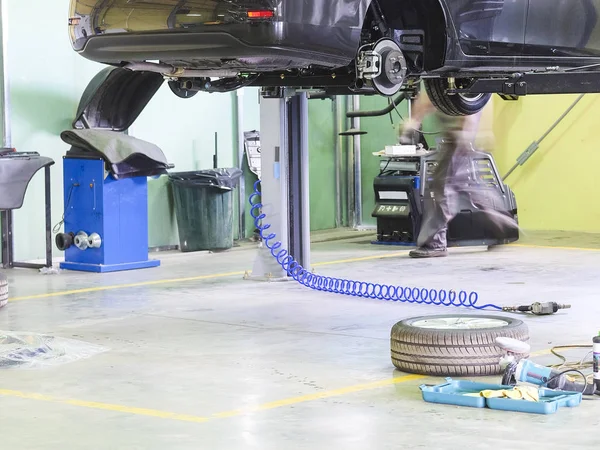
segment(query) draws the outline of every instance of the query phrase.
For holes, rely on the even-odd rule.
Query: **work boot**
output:
[[[411,258],[424,258],[441,257],[445,257],[449,254],[446,248],[432,248],[420,247],[408,253]]]
[[[493,252],[500,252],[506,250],[508,246],[508,244],[495,244],[493,245],[489,245],[487,249],[488,251]]]

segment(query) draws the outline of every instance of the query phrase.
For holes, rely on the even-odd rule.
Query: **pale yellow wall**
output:
[[[475,141],[475,147],[480,150],[487,151],[492,151],[495,146],[494,117],[495,107],[494,109],[495,102],[490,101],[484,109],[480,121],[478,128],[478,132]]]
[[[526,230],[564,230],[590,232],[600,232],[600,206],[598,202],[600,195],[600,96],[589,94],[580,102],[566,119],[544,140],[536,154],[522,167],[518,168],[507,180],[517,196],[520,224]],[[516,162],[516,158],[535,140],[539,139],[543,134],[577,97],[577,95],[546,95],[525,97],[517,101],[509,102],[494,96],[492,118],[488,117],[488,123],[492,125],[495,143],[493,153],[502,175]]]

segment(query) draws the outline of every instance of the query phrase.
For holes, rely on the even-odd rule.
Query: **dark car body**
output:
[[[73,47],[85,57],[105,63],[118,63],[125,61],[158,60],[173,64],[182,63],[189,67],[196,66],[207,69],[228,68],[247,70],[281,70],[315,64],[325,67],[346,66],[355,57],[370,0],[309,0],[183,1],[158,1],[154,2],[118,0],[106,1],[78,0],[72,7],[71,18],[82,18],[77,26],[72,27]],[[273,17],[248,18],[248,12],[272,11]]]
[[[454,78],[473,81],[481,77],[511,75],[517,72],[563,72],[589,65],[600,64],[600,27],[598,22],[600,6],[599,0],[72,0],[70,15],[70,33],[74,49],[87,58],[103,63],[129,67],[135,70],[156,70],[174,79],[197,81],[217,77],[228,81],[224,86],[234,88],[242,86],[249,78],[254,85],[274,84],[303,87],[340,87],[356,93],[376,91],[388,95],[401,89],[384,89],[402,81],[401,85],[423,78],[441,78],[453,80],[443,86],[466,90],[464,83],[454,87]],[[376,77],[383,76],[367,69],[373,64],[384,66],[386,54],[395,46],[401,55],[395,53],[391,64],[398,68],[397,75],[378,85]],[[377,56],[376,42],[388,41],[387,52]],[[189,89],[202,90],[205,84],[189,82]]]

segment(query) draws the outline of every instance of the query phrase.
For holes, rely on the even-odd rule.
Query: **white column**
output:
[[[262,212],[268,216],[263,222],[271,225],[266,234],[274,233],[277,235],[276,241],[281,241],[283,250],[288,248],[288,222],[287,161],[286,116],[285,99],[267,99],[261,98],[260,108],[261,170],[261,202],[263,206]],[[260,246],[250,279],[261,280],[280,280],[287,279],[287,274],[262,242]]]

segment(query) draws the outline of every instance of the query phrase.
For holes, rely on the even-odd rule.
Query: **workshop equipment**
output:
[[[568,373],[575,372],[580,374],[585,381],[586,377],[578,369],[568,369],[559,371],[552,368],[536,364],[527,359],[520,359],[520,355],[529,354],[530,350],[529,344],[514,339],[503,337],[498,337],[496,342],[506,353],[501,360],[500,365],[505,368],[503,377],[502,384],[513,386],[520,382],[524,382],[553,389],[572,392],[576,392],[586,395],[593,395],[597,392],[595,384],[591,384],[586,382],[580,383],[569,381],[566,376]]]
[[[56,235],[56,246],[65,253],[65,261],[60,265],[63,269],[94,272],[110,272],[159,266],[160,261],[148,259],[148,177],[164,175],[171,166],[167,161],[162,150],[155,145],[130,136],[126,133],[165,80],[161,77],[147,72],[134,73],[125,69],[112,67],[104,69],[92,79],[82,96],[72,129],[61,133],[61,139],[71,147],[63,158],[64,178],[64,232]]]
[[[573,407],[580,405],[584,395],[593,395],[598,393],[594,384],[572,382],[565,376],[571,372],[577,372],[586,380],[586,376],[577,369],[555,370],[551,367],[542,366],[527,359],[531,349],[527,342],[505,337],[499,337],[495,339],[497,346],[505,352],[499,364],[505,370],[500,384],[484,383],[462,380],[458,381],[447,378],[445,383],[434,385],[421,384],[422,398],[428,402],[471,407],[496,409],[510,411],[543,414],[553,414],[562,406]],[[518,383],[528,383],[531,385],[522,385]]]
[[[0,216],[2,240],[2,268],[20,268],[39,269],[52,267],[52,244],[51,191],[51,177],[50,168],[56,163],[53,159],[43,156],[36,152],[18,152],[12,148],[0,148]],[[20,262],[14,261],[14,240],[13,211],[19,209],[23,206],[25,195],[32,179],[43,168],[45,176],[44,185],[44,207],[46,244],[45,253],[45,263],[41,264]]]
[[[519,306],[513,307],[503,307],[503,311],[508,312],[530,312],[535,315],[551,315],[557,312],[562,309],[570,309],[572,305],[563,304],[559,304],[555,302],[549,302],[543,303],[537,302],[530,305]]]
[[[374,180],[375,206],[372,216],[377,219],[377,238],[373,244],[414,246],[422,225],[424,213],[427,209],[433,207],[434,201],[430,186],[442,150],[430,149],[420,146],[392,146],[384,151],[376,154],[381,158],[379,175]],[[505,227],[501,231],[476,204],[489,204],[494,209],[517,221],[518,220],[516,198],[510,187],[502,183],[493,158],[489,153],[474,150],[469,154],[468,173],[468,181],[459,199],[459,212],[449,224],[447,239],[448,247],[508,244],[519,240],[519,232],[517,227]],[[476,203],[473,197],[474,193],[478,198]]]
[[[486,408],[498,410],[536,414],[554,414],[562,407],[578,407],[582,401],[582,394],[575,392],[566,392],[543,388],[537,390],[536,400],[526,398],[520,390],[511,385],[475,382],[463,380],[455,380],[447,377],[445,382],[434,386],[424,384],[420,386],[423,400],[430,403],[444,404],[477,408]],[[518,395],[512,395],[508,398],[504,395],[492,395],[496,392],[507,393],[513,392]]]
[[[153,161],[147,155],[160,152],[154,145],[120,133],[101,130],[76,130],[60,135],[65,142],[82,146],[72,148],[63,158],[64,180],[64,233],[59,233],[56,238],[57,247],[65,253],[65,261],[60,265],[64,269],[94,272],[110,272],[159,266],[160,261],[148,259],[148,176],[166,172],[167,164]],[[119,156],[115,157],[110,150],[120,147]],[[142,164],[141,155],[147,160]],[[129,153],[131,158],[122,156]]]

